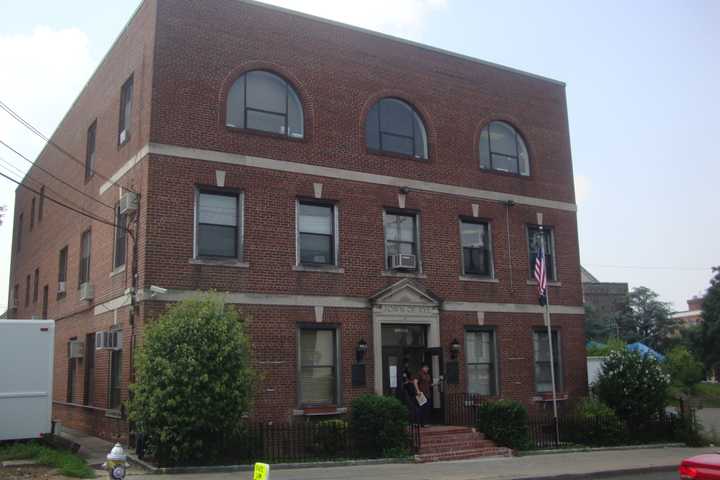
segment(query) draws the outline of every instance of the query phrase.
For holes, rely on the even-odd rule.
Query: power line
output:
[[[65,204],[49,196],[45,195],[46,199],[64,208],[101,223],[117,228],[121,228],[129,233],[132,239],[133,237],[132,231],[125,226],[121,226],[113,222],[95,216],[82,210]],[[16,180],[2,172],[0,172],[0,176],[5,178],[34,193],[40,196],[40,192],[33,188],[28,186],[21,181]]]
[[[697,271],[703,271],[710,270],[712,267],[685,267],[663,266],[650,266],[628,265],[613,265],[591,264],[583,264],[590,267],[607,268],[630,269],[637,269],[660,270]]]
[[[46,136],[16,112],[0,100],[0,107],[13,118],[37,136],[42,139],[48,144],[52,145],[59,151],[69,158],[85,168],[87,168],[86,164],[60,146],[51,139]],[[91,167],[90,170],[101,178],[111,183],[116,186],[120,187],[135,193],[131,188],[122,186],[108,177],[98,172]]]
[[[94,196],[89,194],[56,176],[46,169],[38,165],[34,162],[6,143],[0,138],[0,144],[1,144],[26,161],[40,170],[44,172],[51,177],[55,179],[73,190],[94,201],[112,210],[116,207],[110,205],[106,203]]]

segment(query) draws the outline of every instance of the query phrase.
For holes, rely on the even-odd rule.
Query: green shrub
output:
[[[321,456],[328,457],[334,457],[345,449],[348,433],[348,422],[340,419],[323,420],[317,424],[317,429],[316,440],[318,452]]]
[[[350,429],[358,450],[365,455],[379,457],[386,451],[394,451],[405,448],[407,444],[408,411],[405,405],[396,398],[366,394],[357,398],[352,402],[351,411]]]
[[[489,438],[499,445],[519,450],[530,448],[528,421],[528,414],[526,408],[518,402],[509,400],[501,400],[494,402],[489,402],[479,406],[478,425],[479,429]]]
[[[602,371],[592,389],[600,400],[614,410],[618,417],[627,422],[630,429],[635,429],[646,425],[664,414],[664,409],[667,404],[669,388],[669,376],[665,373],[657,360],[651,355],[642,355],[638,352],[626,351],[618,351],[610,353],[603,365]]]
[[[147,449],[163,465],[211,463],[217,461],[228,444],[236,443],[240,435],[242,415],[250,408],[254,383],[256,376],[250,365],[250,349],[242,321],[235,309],[225,307],[221,297],[210,294],[199,298],[184,301],[174,305],[156,320],[147,324],[144,333],[144,341],[136,357],[137,381],[132,387],[133,395],[129,405],[130,418],[146,436]]]
[[[576,404],[571,418],[575,419],[577,423],[571,427],[569,432],[560,431],[563,438],[568,434],[572,437],[571,443],[594,446],[609,446],[624,443],[624,422],[620,420],[612,409],[601,401],[593,398],[586,398]]]
[[[694,387],[701,382],[705,378],[705,374],[703,364],[693,356],[687,348],[680,346],[672,349],[667,355],[664,365],[665,370],[670,376],[672,386],[689,395],[694,392]]]

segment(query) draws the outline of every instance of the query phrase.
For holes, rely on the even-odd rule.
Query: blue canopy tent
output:
[[[644,356],[645,355],[652,355],[657,360],[661,362],[665,360],[665,356],[656,351],[644,344],[640,342],[636,342],[626,346],[627,351],[635,351],[639,353]]]

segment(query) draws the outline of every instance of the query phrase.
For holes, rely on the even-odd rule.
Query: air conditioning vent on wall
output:
[[[109,331],[100,331],[95,333],[95,349],[109,349],[118,350],[122,349],[122,330],[111,330]]]
[[[94,286],[90,283],[83,283],[80,287],[80,301],[91,301],[94,297]]]
[[[132,192],[127,192],[120,197],[119,206],[120,214],[127,214],[132,213],[136,211],[138,207],[138,197],[136,193]]]
[[[84,342],[76,340],[69,341],[69,359],[83,358],[84,350]]]
[[[391,269],[406,270],[415,270],[417,267],[417,261],[415,255],[407,254],[398,254],[390,257],[390,265]]]

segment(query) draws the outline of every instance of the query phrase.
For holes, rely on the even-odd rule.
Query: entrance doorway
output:
[[[381,329],[382,343],[383,394],[399,398],[402,402],[406,403],[405,393],[402,387],[405,377],[408,372],[414,377],[420,372],[422,365],[427,364],[430,368],[430,374],[433,379],[434,385],[431,401],[432,406],[429,420],[433,423],[443,423],[443,396],[444,386],[442,348],[428,348],[427,334],[428,326],[423,324],[383,324]]]

